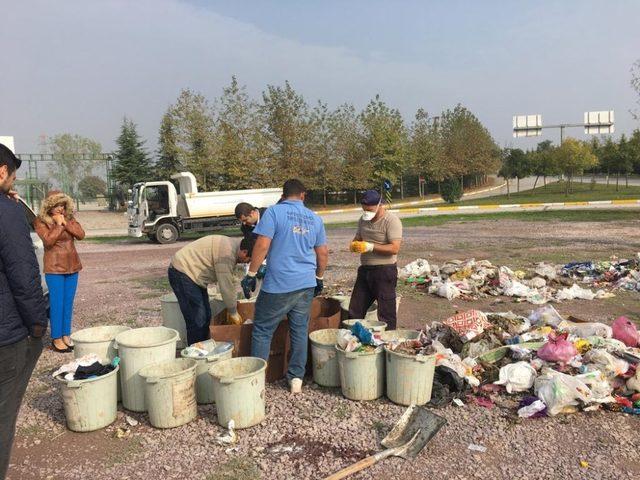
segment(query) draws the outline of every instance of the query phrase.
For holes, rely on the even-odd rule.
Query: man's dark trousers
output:
[[[15,343],[0,347],[0,479],[5,479],[12,449],[7,446],[12,445],[19,408],[33,370],[42,351],[42,338],[27,337]]]
[[[397,265],[393,264],[390,265],[364,265],[359,267],[356,280],[349,305],[349,318],[363,319],[368,309],[372,304],[374,300],[378,303],[378,319],[387,323],[388,330],[395,330],[397,323],[396,305]]]
[[[185,320],[187,335],[187,341],[189,345],[206,340],[210,338],[209,328],[212,314],[207,289],[198,285],[190,279],[190,277],[170,266],[168,272],[168,276],[169,282],[177,298],[181,312]]]

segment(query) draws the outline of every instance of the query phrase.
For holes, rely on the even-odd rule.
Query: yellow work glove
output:
[[[353,241],[350,245],[350,251],[354,253],[361,253],[359,254],[365,253],[372,252],[374,248],[374,244],[369,242],[359,241]]]
[[[230,325],[241,325],[244,321],[241,315],[237,312],[232,314],[232,313],[227,312],[227,321],[226,323]]]

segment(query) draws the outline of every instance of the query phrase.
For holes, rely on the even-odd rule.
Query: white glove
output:
[[[374,248],[374,243],[367,242],[363,242],[365,243],[365,253],[372,252],[373,252]]]

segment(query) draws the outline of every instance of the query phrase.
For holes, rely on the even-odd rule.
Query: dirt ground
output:
[[[405,409],[384,399],[359,403],[343,399],[338,389],[322,389],[309,382],[300,397],[291,397],[282,382],[267,387],[267,419],[259,426],[240,432],[237,449],[226,452],[215,440],[224,430],[216,424],[215,406],[200,406],[198,420],[173,430],[153,430],[145,414],[129,414],[140,421],[127,438],[115,438],[116,428],[126,426],[121,406],[118,420],[111,426],[96,432],[81,434],[66,431],[61,395],[50,373],[72,357],[46,349],[36,367],[20,413],[9,479],[83,479],[184,478],[217,480],[230,479],[286,479],[321,478],[381,448],[379,442]],[[507,398],[491,410],[468,404],[463,407],[451,406],[438,410],[449,422],[413,463],[392,458],[352,478],[416,479],[421,478],[639,478],[638,432],[640,417],[598,412],[523,421],[514,416],[514,401]],[[524,267],[535,261],[558,262],[631,256],[640,250],[640,221],[629,223],[547,223],[511,221],[459,222],[436,227],[407,229],[399,263],[403,265],[420,256],[436,263],[455,258],[486,259],[513,267]],[[182,244],[167,246],[148,244],[99,244],[84,242],[78,246],[84,267],[76,300],[74,329],[117,324],[144,326],[161,324],[159,297],[169,289],[165,271],[170,257]],[[402,297],[398,327],[419,327],[431,321],[443,319],[458,310],[514,311],[527,314],[534,306],[507,298],[451,302],[400,286]],[[640,295],[624,292],[608,300],[562,302],[555,307],[562,313],[609,323],[621,313],[638,321],[640,314]],[[353,282],[358,258],[346,250],[353,230],[329,230],[331,261],[325,280],[330,292],[348,292]],[[475,453],[466,448],[472,443],[488,447],[486,453]],[[589,468],[580,467],[580,461],[589,462]]]

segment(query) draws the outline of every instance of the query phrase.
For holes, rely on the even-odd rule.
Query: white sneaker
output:
[[[301,393],[303,381],[301,380],[303,379],[295,378],[290,381],[290,391],[292,394],[296,394]]]

